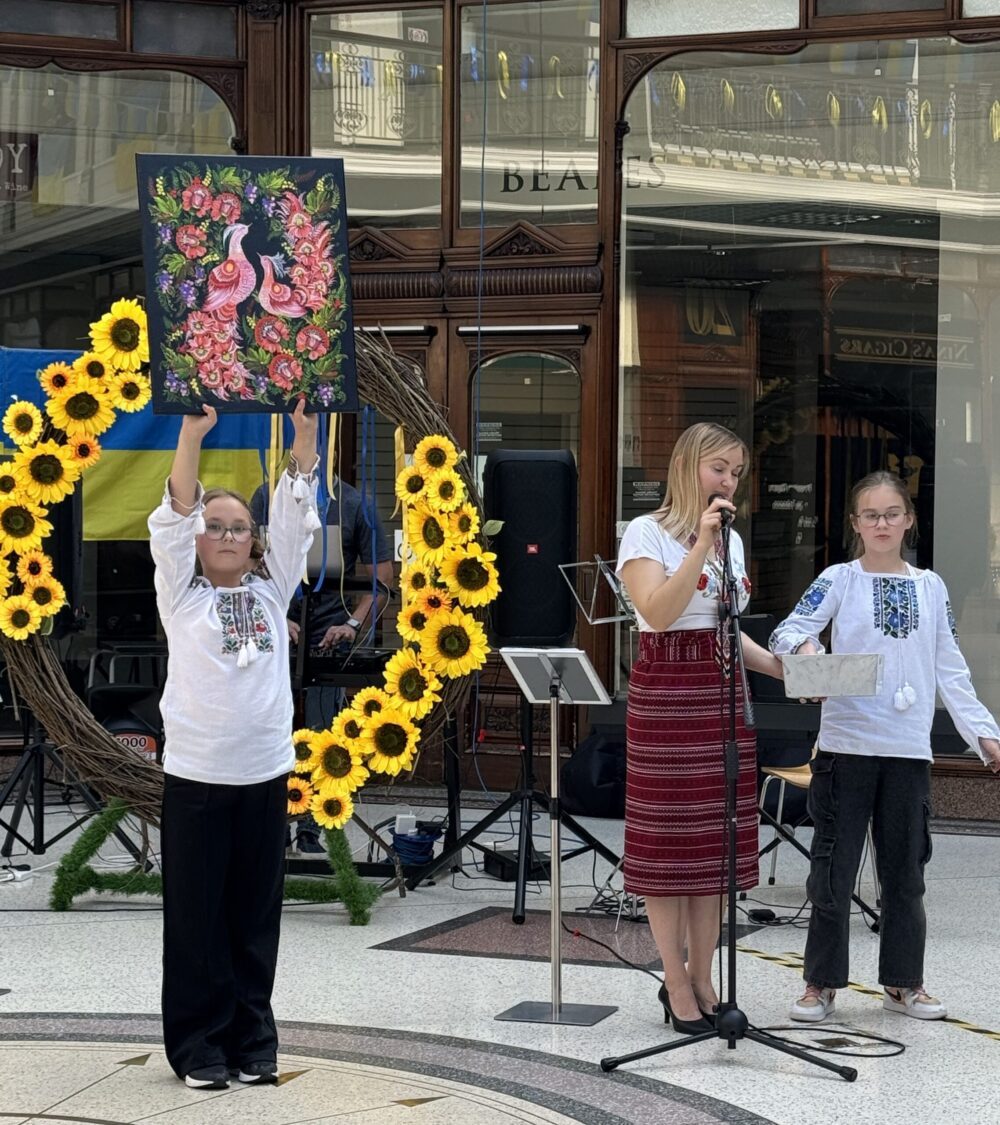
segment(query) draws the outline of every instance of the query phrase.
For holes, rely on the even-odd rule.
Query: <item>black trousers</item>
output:
[[[931,857],[930,763],[922,760],[819,752],[813,760],[808,806],[814,829],[807,891],[812,907],[804,960],[804,980],[821,987],[844,988],[849,981],[848,950],[851,896],[863,852],[868,823],[872,823],[881,894],[879,983],[892,988],[922,985],[926,934],[924,867]]]
[[[211,785],[175,777],[165,774],[161,827],[161,857],[163,876],[164,934],[162,1006],[164,1043],[168,1062],[180,1078],[198,1068],[221,1064],[232,1066],[276,1059],[277,1035],[270,1003],[278,949],[283,891],[287,793],[286,776],[247,786]]]

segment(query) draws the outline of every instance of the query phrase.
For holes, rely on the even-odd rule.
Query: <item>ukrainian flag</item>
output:
[[[111,428],[99,436],[103,452],[100,460],[83,474],[83,539],[88,540],[148,540],[147,517],[161,499],[180,428],[181,417],[154,415],[149,407],[138,413],[118,412]],[[261,452],[270,446],[271,416],[264,414],[220,414],[218,423],[207,436],[202,453],[200,475],[207,488],[220,484],[250,497],[263,478]],[[80,352],[0,348],[0,415],[13,400],[26,400],[42,407],[46,398],[37,378],[38,371],[54,361],[73,362]]]

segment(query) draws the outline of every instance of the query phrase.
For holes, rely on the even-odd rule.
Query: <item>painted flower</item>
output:
[[[271,361],[268,367],[269,376],[273,383],[284,390],[290,390],[294,382],[302,376],[302,367],[298,360],[286,353],[279,353]]]
[[[215,197],[212,203],[210,213],[212,219],[217,221],[223,219],[228,225],[237,222],[241,215],[241,202],[238,196],[231,192],[225,191]]]
[[[193,211],[201,218],[211,210],[213,194],[209,188],[205,186],[201,178],[196,176],[188,187],[184,189],[181,199],[183,209]]]
[[[305,353],[308,359],[317,360],[329,350],[330,340],[328,333],[323,329],[313,325],[308,325],[299,330],[296,337],[296,350],[301,353]]]
[[[178,228],[175,238],[177,247],[189,260],[203,257],[207,252],[207,236],[206,232],[191,224],[187,224]]]
[[[90,325],[92,350],[118,371],[137,370],[141,364],[149,361],[149,345],[145,310],[135,301],[122,299],[113,303],[111,310],[98,321]]]
[[[21,640],[38,630],[43,616],[29,596],[23,594],[8,598],[0,602],[0,632],[14,640]]]
[[[22,450],[14,458],[12,468],[23,494],[36,504],[49,504],[56,503],[72,492],[81,472],[64,446],[57,442],[50,440]]]
[[[259,319],[254,328],[254,336],[258,345],[268,352],[274,354],[282,352],[289,335],[288,325],[281,319],[272,315],[267,315]]]
[[[450,678],[455,678],[469,674],[484,665],[489,650],[482,624],[460,608],[435,614],[428,622],[421,639],[421,652],[434,670]]]
[[[31,445],[40,437],[43,425],[43,417],[40,410],[32,403],[25,401],[15,401],[5,412],[3,418],[3,430],[17,446]]]

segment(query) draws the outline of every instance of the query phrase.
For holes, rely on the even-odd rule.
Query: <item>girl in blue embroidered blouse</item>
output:
[[[839,653],[882,653],[884,661],[883,688],[877,696],[829,699],[824,705],[808,800],[814,831],[807,889],[812,906],[804,963],[805,993],[791,1008],[791,1018],[810,1023],[833,1013],[835,992],[848,984],[848,940],[851,898],[870,821],[872,825],[882,894],[879,975],[886,1010],[928,1020],[944,1018],[946,1007],[924,988],[925,913],[923,903],[925,866],[931,855],[930,814],[930,734],[936,695],[940,695],[960,734],[994,772],[1000,771],[1000,727],[976,696],[958,640],[944,582],[933,572],[914,569],[902,557],[903,542],[912,541],[916,513],[906,485],[894,474],[876,471],[859,482],[852,491],[849,520],[854,560],[828,568],[815,580],[770,639],[774,654],[823,652],[818,636],[832,622],[832,649]]]

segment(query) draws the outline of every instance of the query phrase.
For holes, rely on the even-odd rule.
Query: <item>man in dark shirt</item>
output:
[[[370,577],[374,571],[382,590],[390,589],[393,582],[392,548],[376,512],[370,508],[366,511],[360,491],[336,477],[325,520],[328,526],[340,526],[344,577],[354,577],[357,569]],[[371,591],[345,594],[351,609],[341,595],[339,578],[327,577],[318,592],[309,594],[308,617],[309,647],[326,649],[342,648],[345,654],[361,639],[362,645],[388,600],[383,591],[374,600]],[[305,725],[313,729],[326,729],[344,704],[344,689],[330,686],[312,686],[305,689]],[[324,852],[318,840],[318,827],[311,815],[297,821],[297,845],[302,852]],[[250,503],[252,517],[258,525],[266,525],[268,493],[265,485],[255,491]],[[294,646],[299,642],[301,600],[294,597],[287,613],[290,640]]]

